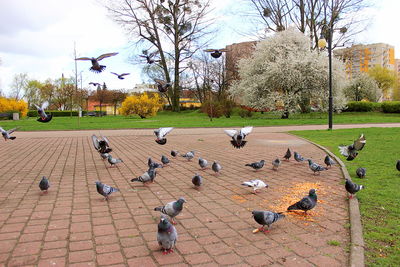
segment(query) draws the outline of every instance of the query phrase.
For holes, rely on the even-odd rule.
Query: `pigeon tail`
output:
[[[99,68],[95,68],[91,67],[89,70],[96,73],[100,73],[107,67],[104,65],[99,65]]]
[[[142,178],[140,177],[135,178],[131,179],[131,182],[136,182],[134,181],[143,182]]]
[[[9,138],[9,139],[13,140],[17,138],[13,136]]]

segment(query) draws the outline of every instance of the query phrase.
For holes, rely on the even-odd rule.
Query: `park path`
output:
[[[156,144],[151,130],[105,130],[100,132],[109,137],[114,156],[122,158],[124,162],[117,168],[108,168],[108,164],[102,160],[92,146],[90,136],[97,131],[16,132],[17,140],[2,142],[2,152],[0,156],[0,185],[2,189],[0,196],[0,266],[222,266],[344,266],[348,264],[349,232],[348,204],[340,170],[337,166],[316,176],[308,169],[308,163],[284,162],[278,171],[271,171],[271,161],[277,157],[282,157],[288,147],[322,164],[325,152],[297,137],[280,132],[275,132],[268,127],[257,127],[248,138],[248,144],[242,149],[238,150],[230,146],[228,137],[218,128],[176,129],[170,133],[167,144],[163,146]],[[153,210],[156,206],[175,200],[182,196],[187,200],[183,212],[177,217],[179,238],[174,254],[162,255],[155,238],[159,214]],[[318,188],[319,203],[308,218],[298,214],[287,214],[286,218],[274,224],[268,234],[251,232],[258,226],[251,216],[251,210],[265,210],[284,211],[288,205],[307,194],[310,188]],[[159,169],[155,183],[147,187],[130,182],[132,178],[141,174],[147,169],[147,160],[149,156],[158,161],[163,153],[171,158],[171,166]],[[189,162],[180,157],[175,159],[168,156],[172,148],[184,152],[192,150],[210,162],[217,160],[223,167],[220,177],[215,177],[210,170],[200,171],[196,160]],[[94,183],[96,179],[118,188],[122,191],[114,193],[108,203],[97,193]],[[264,179],[270,187],[257,195],[251,193],[251,189],[241,186],[241,182],[251,179]],[[51,187],[48,194],[40,195],[38,184],[43,175],[50,177]],[[196,172],[204,176],[204,186],[199,190],[192,188],[191,179]],[[265,159],[267,163],[261,171],[254,172],[243,164]],[[271,127],[285,130],[289,127]]]

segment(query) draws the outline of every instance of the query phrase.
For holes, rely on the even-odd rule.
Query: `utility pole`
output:
[[[77,59],[76,52],[76,44],[74,40],[74,53],[75,69],[75,95],[79,94],[78,93],[78,79],[77,75],[78,77],[77,70],[77,64],[76,57]],[[80,118],[79,109],[78,112],[78,128],[80,125]],[[72,94],[71,96],[71,118],[72,116]],[[81,82],[82,84],[82,81]]]

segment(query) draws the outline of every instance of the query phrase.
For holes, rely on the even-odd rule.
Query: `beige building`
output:
[[[377,65],[393,70],[395,70],[396,66],[394,47],[388,44],[382,43],[372,44],[364,45],[360,44],[351,46],[350,48],[337,49],[333,51],[335,57],[342,59],[344,61],[346,68],[346,72],[349,78],[350,78],[355,74],[362,72],[368,72],[369,69]]]
[[[240,59],[250,57],[255,49],[255,47],[257,43],[256,41],[251,41],[247,42],[244,42],[231,44],[226,46],[226,76],[228,83],[230,83],[234,80],[235,80],[239,79],[238,72],[238,68],[237,63],[238,63]]]
[[[400,59],[395,59],[395,70],[398,76],[400,77]]]

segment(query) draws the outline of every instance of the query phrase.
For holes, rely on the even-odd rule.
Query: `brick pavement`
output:
[[[114,156],[120,157],[125,161],[117,168],[109,168],[92,147],[90,135],[60,134],[56,132],[46,132],[31,137],[27,134],[20,136],[14,141],[2,142],[0,185],[3,189],[0,198],[0,265],[13,266],[219,266],[344,266],[348,264],[349,231],[348,226],[348,207],[340,170],[337,166],[315,177],[305,163],[284,162],[277,172],[271,170],[271,161],[277,156],[282,157],[288,147],[321,163],[325,155],[321,150],[295,137],[282,133],[268,133],[256,127],[244,149],[237,150],[230,146],[228,137],[219,129],[176,129],[171,133],[165,146],[156,145],[151,130],[116,131],[109,137]],[[319,203],[308,219],[298,215],[290,215],[273,225],[269,234],[251,233],[258,225],[250,216],[253,209],[269,209],[281,212],[286,206],[285,199],[292,197],[290,190],[304,185],[318,187]],[[174,254],[162,255],[156,240],[156,231],[160,213],[153,211],[155,206],[174,200],[182,195],[187,201],[183,211],[176,219],[179,238]],[[135,176],[142,174],[147,168],[147,156],[160,161],[161,154],[167,155],[171,160],[170,166],[159,170],[155,183],[147,187],[129,180]],[[200,171],[196,160],[188,162],[182,158],[171,159],[169,153],[172,148],[184,152],[196,150],[196,154],[210,161],[218,160],[223,167],[220,177],[215,177],[210,170]],[[97,179],[122,190],[113,194],[108,203],[97,193],[94,183]],[[243,181],[256,178],[263,179],[271,186],[258,195],[251,194],[251,189],[240,185]],[[41,195],[37,186],[43,174],[50,179],[51,186],[48,194]],[[260,172],[254,172],[243,164],[263,159],[268,162]],[[196,171],[204,176],[204,186],[199,190],[192,188],[191,179]],[[328,245],[328,241],[339,241],[339,246]],[[299,198],[308,193],[300,190]]]

